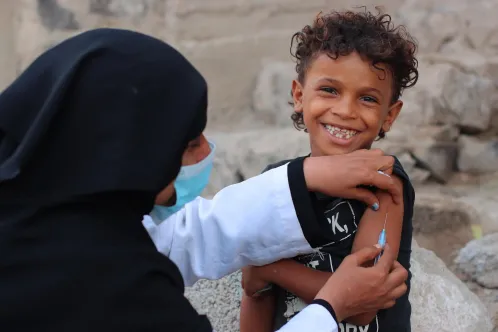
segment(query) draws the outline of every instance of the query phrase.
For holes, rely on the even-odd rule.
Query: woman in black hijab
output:
[[[206,126],[207,87],[204,79],[181,54],[163,42],[141,34],[122,30],[100,29],[84,33],[62,43],[40,56],[0,97],[0,312],[0,331],[65,331],[105,329],[109,331],[127,330],[134,331],[151,330],[186,331],[209,330],[209,324],[205,316],[198,316],[183,295],[183,281],[174,264],[157,251],[140,221],[152,208],[156,194],[175,178],[180,168],[182,155],[189,141],[200,135]]]
[[[206,126],[207,89],[205,80],[181,54],[160,40],[130,31],[110,29],[96,29],[71,38],[42,54],[0,97],[0,331],[212,331],[206,316],[198,315],[183,295],[184,284],[177,267],[165,256],[159,253],[140,221],[152,209],[156,195],[174,181],[180,169],[182,156],[188,142],[200,135]],[[403,272],[386,278],[394,260],[387,249],[384,258],[385,271],[359,268],[362,258],[357,256],[350,259],[349,268],[339,268],[331,279],[332,286],[341,279],[352,280],[357,294],[336,294],[335,301],[323,301],[307,314],[311,317],[326,317],[326,331],[337,327],[332,319],[332,302],[340,318],[376,308],[400,296],[399,286],[403,281]],[[361,254],[374,257],[380,250],[371,248]],[[326,299],[331,286],[326,285],[319,295]],[[377,283],[364,281],[375,277],[388,279]],[[322,166],[322,176],[331,168]],[[379,165],[372,165],[374,174]],[[361,165],[364,158],[356,156]]]

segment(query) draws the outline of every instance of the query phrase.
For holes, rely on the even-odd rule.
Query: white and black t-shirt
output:
[[[304,265],[321,271],[334,272],[345,257],[351,253],[353,243],[359,223],[367,207],[363,202],[325,196],[319,193],[310,193],[303,195],[303,191],[299,191],[300,195],[293,195],[293,199],[299,219],[316,218],[319,223],[309,223],[309,225],[320,226],[314,229],[303,229],[312,247],[320,248],[315,253],[296,257],[293,259]],[[410,322],[411,308],[407,293],[399,299],[393,308],[379,311],[373,321],[365,326],[357,326],[347,323],[339,323],[339,332],[385,332],[389,331],[404,332],[411,331]],[[409,179],[398,160],[396,159],[393,173],[402,179],[404,184],[404,213],[402,233],[398,260],[408,271],[410,267],[410,262],[412,231],[412,221],[414,198],[414,191]],[[307,304],[293,294],[283,289],[275,287],[276,295],[276,308],[273,327],[277,330],[303,309]],[[266,171],[289,162],[289,160],[267,166]],[[289,165],[289,177],[292,176],[292,161]],[[411,273],[407,282],[409,288]],[[301,176],[301,172],[296,172],[296,176]]]

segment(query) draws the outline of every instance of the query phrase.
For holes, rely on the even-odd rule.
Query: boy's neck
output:
[[[327,156],[329,156],[342,155],[347,153],[338,153],[324,154],[319,151],[315,151],[317,150],[312,148],[314,147],[311,147],[311,152],[309,156],[314,157]],[[363,149],[365,149],[371,150],[371,144]],[[357,151],[356,149],[355,151]]]
[[[337,154],[330,154],[326,155],[321,153],[313,152],[313,149],[310,154],[310,157],[315,157],[326,156],[330,156],[339,155]]]

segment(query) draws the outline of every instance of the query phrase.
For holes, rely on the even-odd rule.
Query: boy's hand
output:
[[[260,267],[252,266],[249,266],[242,268],[242,287],[246,295],[250,297],[256,297],[261,296],[264,292],[257,293],[269,286],[269,282],[262,278],[262,273],[260,273]]]

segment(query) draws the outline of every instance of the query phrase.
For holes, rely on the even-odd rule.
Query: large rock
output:
[[[472,207],[453,197],[439,193],[432,193],[418,192],[414,207],[413,226],[414,237],[421,247],[434,251],[448,266],[452,263],[458,252],[465,244],[473,239],[471,224],[479,224],[479,215]]]
[[[428,141],[422,141],[416,142],[412,148],[412,152],[414,157],[422,167],[428,170],[433,177],[439,181],[444,182],[448,180],[452,173],[457,155],[457,145],[453,142],[448,142]]]
[[[471,136],[463,135],[459,137],[459,154],[457,164],[460,171],[480,174],[484,173],[495,172],[498,168],[498,139],[494,138],[487,140],[480,140]]]
[[[91,13],[93,13],[108,16],[122,16],[141,17],[147,14],[148,6],[153,2],[144,0],[90,0],[89,8]]]
[[[419,61],[430,65],[443,63],[452,65],[464,71],[474,73],[478,75],[493,79],[498,79],[498,56],[487,56],[471,48],[467,45],[463,45],[460,43],[456,43],[451,51],[438,53],[421,54],[419,57]]]
[[[492,115],[492,104],[495,93],[495,87],[493,82],[490,78],[466,71],[449,63],[443,63],[429,64],[420,62],[419,70],[420,78],[416,86],[404,92],[403,99],[408,106],[408,111],[400,114],[400,122],[405,118],[413,125],[436,124],[452,124],[468,132],[474,133],[486,131],[490,126]]]
[[[433,252],[414,246],[412,250],[411,271],[413,275],[410,299],[412,307],[412,314],[411,323],[413,332],[426,332],[430,331],[447,332],[490,332],[492,327],[490,317],[481,301],[457,278],[453,275],[439,258]],[[197,310],[202,313],[207,314],[216,331],[233,332],[239,331],[239,312],[241,291],[240,282],[240,273],[235,273],[218,281],[200,281],[191,288],[187,289],[186,295]]]
[[[412,285],[410,300],[412,307],[412,332],[436,331],[441,332],[490,332],[493,327],[490,316],[486,308],[476,295],[470,291],[464,283],[457,278],[433,252],[422,248],[413,248],[411,261]]]
[[[429,179],[431,174],[428,170],[420,168],[416,166],[417,162],[409,152],[405,152],[398,155],[397,157],[403,167],[405,171],[409,176],[411,182],[415,184],[422,183]]]
[[[400,19],[400,23],[404,24],[412,35],[417,39],[419,46],[421,52],[436,51],[440,49],[445,43],[454,38],[461,32],[463,25],[459,13],[439,3],[436,5],[433,0],[407,0],[398,10],[397,15]]]
[[[498,134],[498,55],[487,55],[472,48],[468,45],[464,45],[460,42],[455,42],[452,49],[437,53],[424,54],[419,56],[419,61],[430,65],[439,64],[447,64],[460,69],[461,71],[482,77],[487,81],[492,82],[492,86],[486,90],[485,97],[486,103],[490,105],[491,109],[490,134]],[[417,107],[412,107],[408,110],[417,111]]]
[[[457,144],[455,141],[458,136],[458,129],[451,125],[435,126],[423,126],[421,127],[411,126],[402,123],[394,125],[393,130],[388,133],[386,139],[375,142],[373,146],[381,149],[387,153],[392,155],[401,156],[405,153],[409,153],[416,162],[417,166],[426,170],[437,180],[444,182],[451,176],[457,156]],[[417,177],[425,178],[424,174],[416,174]]]
[[[477,212],[479,216],[477,220],[473,220],[473,224],[481,225],[483,235],[486,235],[498,232],[498,208],[497,210],[498,198],[496,195],[498,188],[498,173],[494,173],[487,178],[484,178],[482,183],[477,187],[471,186],[467,186],[463,189],[466,192],[458,200],[464,203],[464,206],[471,205]]]
[[[470,278],[470,279],[487,288],[498,288],[498,233],[485,236],[483,238],[474,240],[468,243],[465,247],[461,249],[455,261],[457,268]]]
[[[482,52],[495,53],[498,49],[498,29],[495,23],[498,10],[498,3],[493,0],[447,0],[443,1],[425,0],[407,0],[398,9],[396,15],[407,28],[409,32],[415,36],[419,42],[421,53],[440,51],[455,40],[460,38],[464,40],[471,46]]]

